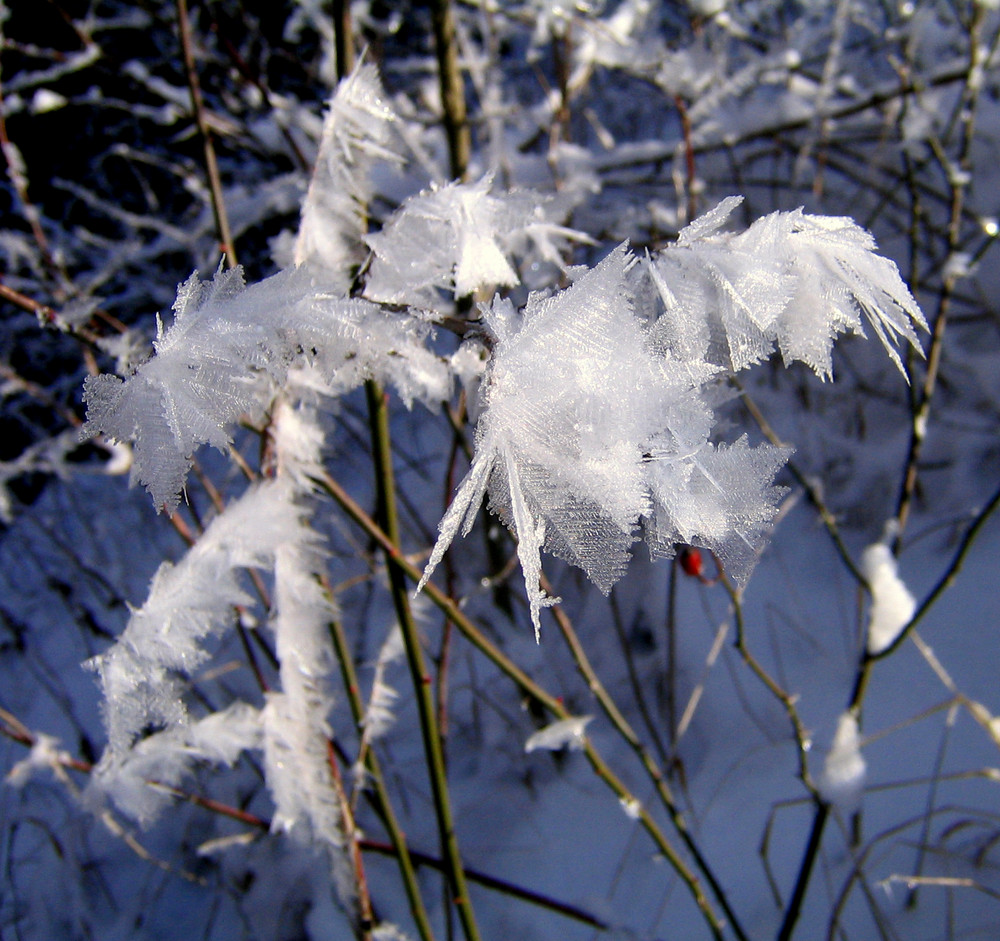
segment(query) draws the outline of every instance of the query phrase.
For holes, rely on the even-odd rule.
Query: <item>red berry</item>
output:
[[[678,553],[678,559],[682,569],[688,576],[700,578],[703,572],[703,557],[701,551],[695,547],[686,546]]]

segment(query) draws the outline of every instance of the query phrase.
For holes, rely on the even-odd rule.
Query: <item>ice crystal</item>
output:
[[[591,714],[581,716],[572,716],[552,723],[532,734],[525,743],[524,750],[528,753],[537,750],[557,751],[563,748],[574,750],[582,749],[587,725],[594,719]]]
[[[430,327],[417,319],[318,288],[306,267],[282,272],[245,288],[241,270],[218,271],[212,281],[201,281],[196,271],[178,290],[174,323],[168,328],[159,327],[154,357],[125,379],[104,375],[88,379],[85,385],[89,434],[101,432],[118,441],[135,441],[132,477],[145,484],[158,508],[175,509],[196,447],[207,443],[224,450],[230,442],[229,428],[240,416],[261,417],[294,362],[314,367],[327,394],[342,394],[372,377],[395,386],[408,405],[416,397],[434,406],[450,394],[451,378],[447,365],[423,345]]]
[[[392,145],[391,128],[395,115],[386,103],[377,70],[370,64],[360,64],[338,87],[327,113],[317,162],[303,206],[294,255],[294,263],[315,265],[333,279],[330,286],[346,292],[350,285],[351,269],[363,260],[368,205],[372,199],[371,169],[378,162],[398,162],[402,159]]]
[[[591,241],[580,233],[559,225],[545,214],[547,208],[558,211],[552,199],[528,192],[492,195],[492,178],[488,175],[475,183],[455,183],[433,188],[408,199],[380,231],[367,237],[374,254],[364,296],[379,301],[433,308],[442,292],[459,297],[484,289],[513,286],[520,282],[510,258],[515,251],[524,254],[532,249],[546,262],[559,262],[559,249],[568,239]]]
[[[272,566],[278,545],[296,537],[303,511],[288,499],[287,487],[274,481],[254,487],[213,521],[199,540],[178,563],[163,562],[154,578],[145,604],[133,611],[125,629],[113,646],[89,663],[99,674],[104,696],[104,709],[110,752],[123,755],[140,737],[143,729],[151,727],[165,729],[186,724],[189,718],[184,703],[183,680],[209,656],[203,641],[232,624],[234,606],[252,604],[253,600],[242,583],[241,570],[251,567]]]
[[[702,357],[736,372],[764,359],[778,348],[786,363],[799,359],[825,379],[832,375],[831,351],[834,339],[843,332],[863,334],[862,313],[899,369],[905,373],[895,343],[901,337],[920,350],[914,326],[927,329],[926,321],[893,262],[875,253],[874,239],[849,218],[811,215],[800,210],[770,213],[737,235],[720,231],[742,199],[731,196],[680,232],[677,242],[654,257],[646,269],[659,294],[663,309],[656,328],[661,341],[683,358]]]
[[[509,301],[498,298],[482,312],[496,342],[483,393],[485,409],[477,427],[475,462],[440,525],[441,534],[425,572],[425,581],[458,531],[468,532],[487,488],[492,506],[515,532],[535,630],[540,631],[539,610],[550,601],[539,586],[541,548],[579,565],[605,592],[622,573],[640,516],[651,508],[645,478],[645,453],[664,420],[691,391],[690,380],[671,377],[648,347],[642,326],[633,315],[624,280],[631,259],[623,245],[569,288],[549,298],[532,296],[520,320]]]

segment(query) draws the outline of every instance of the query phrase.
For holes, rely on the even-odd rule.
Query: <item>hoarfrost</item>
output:
[[[823,769],[817,783],[822,799],[838,808],[847,815],[855,812],[860,805],[866,776],[866,764],[860,750],[860,737],[857,719],[851,712],[845,712],[839,717],[836,731],[830,748],[825,758]]]
[[[541,750],[557,751],[565,747],[575,750],[582,750],[586,727],[594,719],[591,714],[581,716],[572,716],[552,723],[532,734],[527,740],[524,747],[526,753]]]
[[[543,260],[557,263],[561,246],[569,239],[591,242],[590,238],[548,220],[544,210],[553,200],[531,192],[491,195],[492,178],[489,174],[475,183],[454,183],[432,188],[408,199],[380,231],[367,237],[374,254],[364,294],[372,300],[433,308],[444,291],[457,298],[484,289],[515,286],[520,280],[509,259],[515,250],[526,252],[533,246]]]
[[[862,571],[870,587],[872,596],[867,633],[867,649],[870,654],[876,655],[887,649],[896,639],[901,631],[911,619],[916,609],[916,601],[898,575],[897,562],[889,547],[883,543],[877,543],[867,547],[864,551],[861,562]]]
[[[690,453],[656,453],[648,468],[654,504],[646,539],[654,555],[673,556],[676,543],[708,548],[719,558],[728,574],[740,585],[746,583],[785,488],[772,486],[774,477],[790,456],[792,449],[763,444],[751,449],[743,436],[731,445],[706,443]]]
[[[188,675],[209,656],[202,641],[232,625],[234,606],[253,603],[241,582],[241,569],[270,566],[280,543],[294,538],[303,512],[288,499],[286,487],[274,481],[251,488],[241,499],[230,504],[226,512],[215,519],[195,545],[176,565],[164,561],[155,575],[145,604],[132,612],[127,626],[114,645],[88,663],[100,676],[110,752],[122,755],[138,740],[144,727],[170,728],[188,723],[180,676]]]
[[[316,369],[328,394],[343,394],[371,377],[394,385],[408,406],[416,397],[434,408],[450,394],[451,378],[447,364],[424,347],[430,325],[361,300],[346,298],[317,288],[308,267],[285,271],[245,288],[241,270],[218,271],[212,281],[201,281],[196,271],[178,290],[173,326],[158,329],[155,356],[124,380],[106,375],[88,378],[83,394],[89,411],[85,434],[103,433],[118,441],[135,441],[132,478],[145,484],[158,508],[175,509],[196,447],[207,443],[224,450],[231,440],[227,428],[240,417],[260,418],[294,362],[304,362]]]
[[[497,298],[482,312],[496,343],[483,390],[484,410],[476,431],[476,453],[472,467],[441,522],[439,538],[425,571],[422,586],[459,530],[468,534],[485,491],[489,489],[491,506],[515,533],[536,635],[540,630],[540,607],[551,603],[539,586],[542,547],[581,567],[604,592],[622,575],[640,516],[651,509],[645,477],[645,449],[663,425],[664,417],[678,411],[677,399],[692,395],[689,380],[675,381],[648,347],[645,334],[633,311],[623,280],[631,258],[622,245],[569,288],[547,299],[532,295],[519,324],[511,302]]]
[[[424,573],[423,585],[458,532],[468,534],[484,494],[518,538],[518,551],[537,637],[541,607],[552,603],[539,586],[542,548],[578,566],[605,593],[623,573],[640,523],[644,520],[655,553],[673,555],[675,541],[710,547],[733,569],[734,578],[744,581],[782,491],[770,486],[775,473],[787,458],[788,450],[767,446],[751,449],[743,439],[730,446],[709,443],[713,421],[703,388],[719,371],[696,356],[682,360],[635,316],[628,273],[635,260],[622,245],[565,291],[547,298],[532,295],[520,319],[509,301],[498,298],[482,312],[496,343],[484,381],[473,465],[441,522],[440,535]]]
[[[329,286],[344,293],[350,288],[350,270],[363,260],[367,207],[374,193],[370,178],[371,168],[378,162],[400,162],[402,158],[392,146],[391,127],[396,117],[384,100],[385,96],[376,68],[370,64],[361,64],[341,82],[331,101],[325,121],[317,162],[303,206],[294,255],[294,263],[315,265],[337,280]]]
[[[362,723],[364,731],[364,741],[369,745],[385,734],[395,721],[394,707],[399,693],[387,682],[386,675],[391,665],[402,658],[404,651],[403,635],[398,623],[394,623],[380,649],[376,660],[371,693]]]
[[[69,758],[68,753],[59,748],[60,742],[58,738],[45,734],[36,735],[28,756],[14,764],[4,779],[5,783],[15,787],[23,787],[36,772],[45,769],[50,770]]]
[[[177,725],[150,735],[125,750],[107,749],[95,769],[88,786],[91,800],[98,794],[108,795],[119,809],[142,824],[148,824],[173,797],[171,790],[181,784],[196,764],[203,763],[231,766],[244,750],[259,748],[261,743],[261,714],[250,705],[237,701],[225,709],[210,714],[199,720]]]
[[[823,378],[832,376],[832,344],[840,333],[863,334],[862,313],[898,368],[906,375],[895,344],[901,337],[920,350],[914,326],[927,330],[926,321],[892,261],[876,254],[874,238],[849,218],[809,215],[802,211],[776,212],[757,220],[744,233],[728,234],[719,231],[743,198],[731,196],[680,232],[677,242],[654,257],[646,270],[658,290],[663,310],[655,328],[660,341],[683,359],[700,357],[736,372],[768,357],[777,347],[786,363],[801,360]]]

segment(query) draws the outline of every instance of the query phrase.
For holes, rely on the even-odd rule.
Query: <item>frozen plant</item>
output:
[[[566,198],[500,182],[509,178],[483,166],[474,181],[429,185],[420,173],[407,177],[409,130],[368,63],[343,80],[328,110],[297,234],[278,241],[282,271],[246,286],[241,269],[192,276],[179,287],[172,323],[158,322],[153,356],[136,367],[86,381],[87,431],[134,445],[133,477],[147,486],[158,509],[177,510],[197,448],[206,443],[227,453],[244,422],[262,438],[259,480],[220,511],[177,565],[164,564],[116,644],[92,662],[101,677],[109,742],[91,785],[137,819],[150,820],[166,798],[144,799],[144,781],[178,787],[198,763],[232,764],[241,751],[258,752],[273,806],[270,825],[323,849],[342,902],[356,926],[368,925],[354,816],[358,793],[377,777],[358,759],[353,796],[338,776],[331,720],[339,664],[331,625],[338,620],[318,518],[326,481],[327,420],[363,385],[373,413],[386,390],[437,415],[460,383],[469,393],[476,449],[441,523],[431,552],[416,589],[425,589],[457,536],[471,533],[484,499],[513,534],[535,637],[541,638],[543,608],[553,605],[542,570],[544,552],[577,566],[605,594],[625,574],[634,544],[644,539],[652,556],[672,557],[680,544],[709,550],[737,594],[750,578],[785,491],[774,482],[792,450],[721,428],[716,411],[728,379],[774,356],[833,378],[833,344],[841,334],[873,331],[901,372],[900,340],[915,349],[926,321],[893,263],[877,253],[873,237],[849,218],[794,211],[772,213],[735,232],[732,217],[742,198],[729,197],[682,229],[673,243],[654,253],[607,245],[573,227]],[[369,701],[356,709],[361,754],[389,735],[404,696],[386,680],[390,665],[406,654],[419,698],[425,692],[398,566],[406,557],[391,524],[391,459],[376,472],[377,520],[368,535],[390,541],[388,569],[370,568],[373,584],[389,582],[397,617],[375,661]],[[211,645],[250,607],[261,607],[277,666],[258,708],[238,699],[223,710],[189,695],[192,678],[212,655]],[[652,29],[645,4],[622,4],[615,22],[590,31],[570,87],[584,85],[591,69],[625,66],[629,44]],[[843,720],[819,781],[820,799],[845,808],[860,799],[864,771],[856,720]],[[525,751],[590,748],[589,715],[572,715],[557,704],[554,720],[526,738]],[[617,795],[631,817],[651,827],[644,805],[622,788]],[[374,182],[380,173],[406,192],[383,198]],[[581,244],[590,245],[592,265],[573,265]],[[248,570],[262,578],[259,598],[249,590]],[[462,872],[452,857],[449,878]]]
[[[751,449],[743,436],[731,445],[714,443],[709,388],[727,371],[741,370],[780,350],[785,361],[802,360],[823,378],[830,377],[832,340],[842,331],[862,332],[862,311],[901,371],[893,340],[901,335],[919,350],[915,329],[927,324],[892,262],[875,254],[873,239],[850,219],[808,216],[799,211],[772,214],[736,236],[719,230],[740,200],[731,197],[681,232],[676,244],[639,265],[623,244],[568,288],[550,297],[532,296],[521,315],[500,295],[482,311],[494,347],[484,384],[473,465],[441,523],[441,534],[423,576],[425,583],[459,530],[468,535],[484,493],[516,536],[536,637],[540,630],[540,608],[551,603],[540,587],[542,547],[580,567],[605,593],[622,574],[635,536],[642,528],[655,555],[672,555],[677,543],[711,548],[738,582],[745,583],[781,492],[770,484],[790,452],[767,444]]]
[[[425,347],[433,321],[449,310],[432,307],[438,288],[458,296],[493,285],[515,286],[512,230],[530,225],[530,193],[489,195],[490,180],[456,184],[409,199],[381,231],[366,237],[374,252],[367,297],[351,297],[348,279],[337,277],[361,239],[359,213],[374,159],[399,161],[384,137],[393,115],[382,103],[371,65],[344,81],[330,108],[317,171],[303,208],[296,266],[246,288],[238,271],[218,273],[210,283],[193,276],[179,289],[172,326],[159,325],[154,357],[123,380],[106,376],[87,381],[88,431],[135,443],[134,475],[147,484],[157,506],[176,507],[194,448],[203,441],[225,449],[237,417],[274,415],[279,477],[251,491],[216,521],[178,569],[165,566],[119,643],[97,661],[103,682],[111,743],[106,763],[123,763],[145,723],[173,729],[188,722],[170,676],[199,664],[201,639],[224,624],[228,607],[248,600],[231,573],[236,565],[274,569],[277,636],[283,691],[271,693],[263,717],[263,741],[283,827],[302,816],[336,845],[334,811],[318,800],[321,754],[312,769],[278,778],[321,732],[328,701],[320,686],[333,661],[322,637],[327,602],[312,586],[321,561],[305,523],[310,478],[321,465],[310,404],[294,410],[278,395],[281,387],[331,400],[370,378],[388,381],[405,397],[435,407],[450,395],[453,361]],[[682,231],[674,245],[640,260],[621,244],[592,269],[573,269],[571,286],[551,294],[532,294],[521,312],[501,293],[479,307],[490,355],[480,388],[475,458],[445,516],[418,589],[424,586],[458,532],[469,533],[484,496],[514,534],[536,636],[542,607],[556,603],[541,589],[543,549],[581,568],[605,593],[624,572],[634,540],[644,535],[654,554],[672,555],[678,543],[710,548],[738,584],[746,582],[783,490],[772,483],[789,449],[714,440],[713,389],[728,371],[743,370],[779,349],[786,362],[798,359],[828,378],[832,340],[841,331],[862,331],[862,312],[901,369],[892,341],[899,335],[917,347],[915,328],[927,325],[892,262],[875,254],[873,239],[848,219],[775,212],[736,235],[722,229],[740,199],[730,198]],[[387,722],[385,693],[370,709],[372,729]],[[289,453],[282,459],[282,440],[305,419]],[[250,540],[240,514],[256,520]],[[406,299],[422,309],[384,306]],[[183,597],[171,586],[183,575]]]

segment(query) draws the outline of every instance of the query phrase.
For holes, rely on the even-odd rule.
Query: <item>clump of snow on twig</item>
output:
[[[531,735],[524,744],[525,752],[529,753],[538,750],[545,750],[556,751],[565,747],[574,750],[580,750],[583,746],[586,727],[594,719],[591,714],[581,716],[573,716],[551,723]]]
[[[862,556],[861,567],[871,590],[872,598],[867,633],[867,649],[870,654],[875,655],[884,651],[895,641],[901,631],[911,619],[916,609],[916,601],[897,573],[897,561],[888,546],[882,543],[876,543],[866,548]]]
[[[830,748],[825,758],[823,768],[817,783],[822,799],[848,814],[855,812],[860,805],[866,774],[866,762],[860,751],[861,742],[857,718],[852,712],[845,712],[839,718],[837,728]]]

